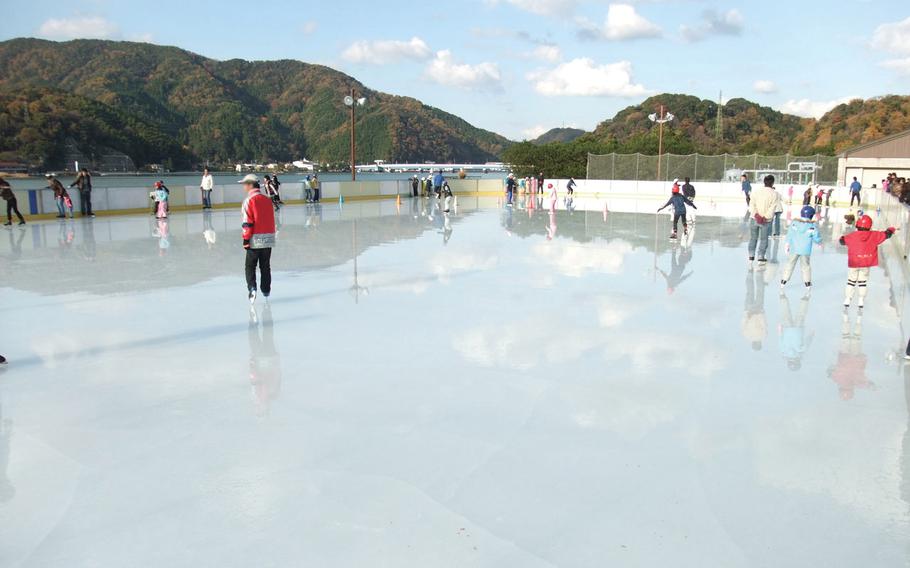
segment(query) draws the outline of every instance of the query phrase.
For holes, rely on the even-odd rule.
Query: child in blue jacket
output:
[[[811,290],[811,268],[810,261],[813,244],[821,244],[821,236],[815,220],[816,210],[810,206],[804,206],[801,211],[800,219],[795,220],[789,227],[786,239],[786,244],[790,257],[782,275],[781,288],[785,287],[793,272],[797,263],[801,263],[802,274],[807,292]]]
[[[676,239],[678,234],[678,221],[682,220],[684,230],[684,234],[688,235],[688,225],[686,215],[686,206],[697,209],[692,201],[680,193],[680,187],[675,183],[672,189],[672,195],[665,205],[658,209],[658,213],[664,209],[672,205],[674,210],[673,225],[673,231],[670,237],[672,239]]]

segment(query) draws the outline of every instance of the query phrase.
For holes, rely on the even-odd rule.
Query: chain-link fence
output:
[[[660,173],[658,177],[658,156],[639,154],[614,154],[588,155],[587,170],[587,179],[600,180],[664,181],[688,177],[694,181],[714,182],[723,181],[738,181],[743,172],[747,172],[754,180],[765,174],[772,173],[783,183],[805,184],[811,183],[832,184],[837,181],[838,157],[817,155],[811,156],[782,155],[776,156],[727,154],[714,156],[697,154],[685,155],[665,154],[660,157]]]

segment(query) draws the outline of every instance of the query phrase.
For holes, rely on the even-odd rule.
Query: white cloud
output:
[[[485,62],[474,65],[467,64],[456,61],[450,50],[443,50],[436,53],[435,57],[429,64],[426,70],[426,75],[439,84],[461,88],[470,89],[496,90],[501,88],[501,76],[498,66],[493,63]]]
[[[873,48],[883,51],[905,55],[910,55],[910,43],[907,39],[910,35],[910,17],[898,22],[891,22],[880,25],[875,29],[871,43]]]
[[[683,25],[680,26],[680,34],[685,41],[694,42],[721,35],[736,36],[742,34],[744,23],[744,18],[738,10],[732,9],[723,13],[718,13],[712,10],[705,11],[702,15],[702,21],[693,26]]]
[[[393,40],[359,41],[354,43],[344,50],[341,57],[348,62],[378,65],[393,63],[406,59],[417,60],[423,60],[429,58],[432,53],[425,41],[416,36],[407,41]]]
[[[585,39],[604,39],[612,41],[621,41],[657,37],[661,36],[662,32],[661,28],[640,15],[632,5],[626,4],[611,4],[608,9],[608,13],[604,25],[600,26],[585,18],[579,18],[577,22],[579,29],[579,36]]]
[[[303,23],[301,27],[301,31],[302,31],[304,35],[310,35],[314,33],[318,28],[318,23],[314,21],[308,21]]]
[[[879,25],[874,32],[871,46],[879,50],[903,56],[910,55],[910,41],[906,41],[910,34],[910,17],[901,21]],[[879,63],[880,67],[892,70],[901,75],[910,76],[910,57],[900,57],[887,60]]]
[[[907,58],[887,60],[879,64],[881,67],[892,70],[901,75],[910,76],[910,57]]]
[[[754,90],[759,93],[766,94],[776,93],[778,90],[777,85],[773,81],[767,80],[758,80],[754,82],[753,87]]]
[[[526,140],[533,140],[539,137],[551,129],[539,124],[523,130],[522,133]]]
[[[85,16],[79,17],[57,19],[53,18],[44,21],[38,29],[38,34],[43,37],[54,39],[94,38],[99,39],[110,38],[119,34],[119,29],[117,25],[100,16]]]
[[[507,0],[508,3],[520,9],[534,14],[546,16],[563,16],[573,13],[577,5],[577,0]]]
[[[629,97],[640,96],[648,92],[644,86],[633,82],[632,71],[632,64],[628,61],[599,65],[589,58],[578,58],[547,70],[539,70],[528,74],[527,78],[534,83],[535,91],[546,96],[606,96]]]
[[[532,56],[538,59],[551,63],[556,63],[562,59],[562,53],[560,48],[555,45],[541,45],[534,49]]]
[[[856,97],[844,97],[835,100],[823,101],[814,101],[809,99],[789,100],[782,104],[779,110],[786,113],[808,118],[820,118],[838,105],[848,103]]]

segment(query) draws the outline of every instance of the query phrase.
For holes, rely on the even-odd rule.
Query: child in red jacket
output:
[[[868,215],[864,215],[855,221],[856,231],[841,237],[839,241],[841,245],[846,245],[848,250],[848,265],[849,269],[844,304],[845,310],[849,309],[854,295],[855,289],[859,288],[858,308],[862,310],[864,306],[864,301],[867,291],[867,282],[871,267],[878,266],[878,247],[893,235],[896,229],[892,227],[884,231],[872,231],[873,220]]]

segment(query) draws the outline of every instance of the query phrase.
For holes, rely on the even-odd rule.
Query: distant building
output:
[[[305,159],[295,160],[297,161],[292,162],[292,166],[300,170],[310,171],[314,171],[317,165]]]
[[[853,177],[857,177],[864,187],[879,186],[889,173],[895,172],[900,177],[910,177],[910,130],[909,130],[854,147],[840,154],[838,162],[838,185],[846,186],[851,183]]]

